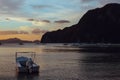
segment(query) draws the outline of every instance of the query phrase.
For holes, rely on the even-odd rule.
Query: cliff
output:
[[[97,8],[92,10],[90,10],[85,14],[83,16],[78,23],[79,24],[74,25],[70,27],[64,28],[63,30],[59,30],[45,33],[42,38],[41,41],[43,43],[70,43],[79,42],[96,43],[102,43],[100,42],[109,43],[120,43],[120,34],[119,36],[120,32],[120,4],[114,3],[110,4],[108,4],[101,8]]]

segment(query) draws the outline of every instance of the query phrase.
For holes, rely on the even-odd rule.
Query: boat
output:
[[[21,41],[19,44],[20,45],[24,45]]]
[[[0,44],[1,45],[2,45],[1,41]]]
[[[39,68],[40,66],[38,64],[35,63],[35,55],[37,54],[35,52],[16,52],[15,57],[16,57],[16,70],[18,73],[38,73],[39,72]],[[25,56],[26,54],[27,56]],[[28,55],[29,55],[29,58]],[[23,55],[24,55],[24,56]]]

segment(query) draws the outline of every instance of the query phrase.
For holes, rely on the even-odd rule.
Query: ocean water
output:
[[[66,44],[26,44],[22,45],[14,44],[4,44],[0,46],[0,80],[120,80],[120,57],[119,53],[115,53],[97,52],[82,52],[80,48],[71,46],[71,44],[66,45]],[[35,62],[40,65],[40,69],[39,74],[18,74],[16,71],[15,56],[15,52],[24,52],[26,51],[31,51],[36,52]]]

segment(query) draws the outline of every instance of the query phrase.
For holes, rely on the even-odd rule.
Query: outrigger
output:
[[[34,52],[16,52],[16,56],[15,54],[16,60],[16,69],[18,73],[38,73],[39,71],[39,65],[36,64],[34,60],[35,60],[36,53]],[[29,55],[28,54],[31,56],[27,57],[29,56],[26,57],[25,55],[23,56],[19,56],[20,54],[25,54]]]

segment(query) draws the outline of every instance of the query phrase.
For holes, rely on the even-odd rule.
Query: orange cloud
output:
[[[15,31],[9,30],[7,31],[0,31],[0,35],[8,35],[21,34],[28,34],[28,32],[24,31]]]
[[[47,32],[48,31],[42,30],[41,30],[38,28],[35,29],[31,32],[34,34],[39,34]]]

